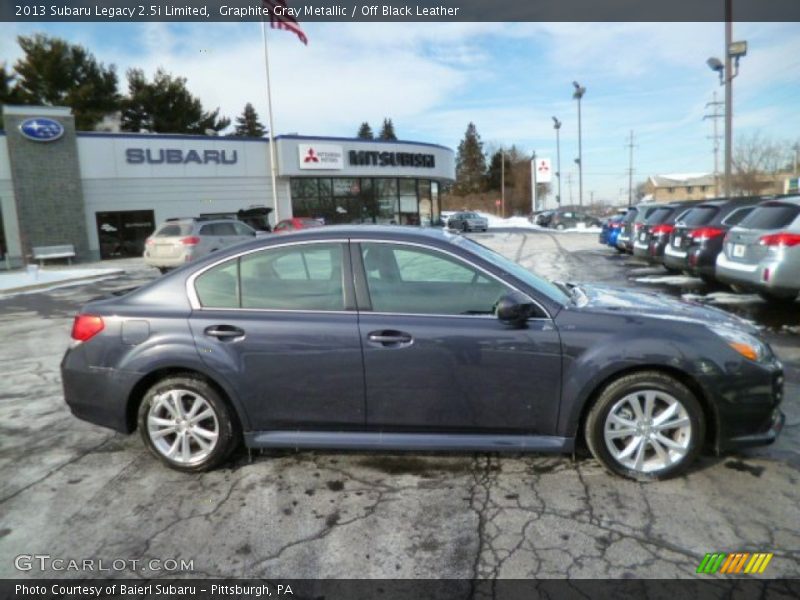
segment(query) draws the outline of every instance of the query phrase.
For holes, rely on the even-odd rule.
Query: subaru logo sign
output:
[[[52,119],[41,117],[37,117],[24,120],[19,126],[19,130],[22,135],[27,138],[34,141],[45,142],[57,140],[63,135],[65,131],[63,125],[59,122]]]

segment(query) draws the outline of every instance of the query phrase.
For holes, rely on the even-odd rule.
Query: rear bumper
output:
[[[176,257],[150,257],[147,252],[144,255],[144,260],[145,264],[155,267],[175,268],[185,264],[191,260],[191,255],[183,255]]]
[[[715,274],[720,281],[740,285],[748,288],[775,291],[800,292],[800,274],[791,264],[780,261],[764,260],[756,264],[736,262],[728,259],[724,253],[720,253],[717,258]]]
[[[663,261],[664,265],[670,268],[678,270],[685,270],[688,266],[688,254],[686,251],[675,249],[671,244],[667,244],[664,250]]]
[[[132,429],[127,413],[127,399],[136,382],[141,377],[139,373],[106,368],[92,367],[88,365],[84,355],[84,349],[80,345],[66,351],[61,364],[62,382],[65,402],[75,416],[83,420],[124,433],[129,433]]]

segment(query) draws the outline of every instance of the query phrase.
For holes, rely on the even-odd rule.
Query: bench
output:
[[[44,246],[34,247],[32,256],[34,260],[39,261],[41,267],[44,260],[52,259],[67,258],[70,265],[71,265],[71,259],[75,257],[75,252],[74,245],[68,245]]]

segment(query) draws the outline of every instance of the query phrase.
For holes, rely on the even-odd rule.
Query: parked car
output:
[[[708,281],[713,281],[717,256],[722,250],[724,236],[730,228],[738,224],[754,209],[760,198],[756,197],[745,197],[741,198],[722,199],[703,202],[693,207],[677,220],[669,237],[669,241],[664,250],[663,260],[665,267],[679,271],[684,271]]]
[[[433,229],[369,226],[334,226],[301,231],[285,236],[264,236],[206,257],[131,292],[85,304],[74,320],[72,342],[61,364],[65,402],[77,417],[127,434],[138,428],[147,448],[166,465],[182,471],[202,471],[223,463],[241,440],[250,448],[350,448],[381,450],[520,451],[571,452],[582,442],[610,472],[640,480],[665,478],[683,471],[705,446],[717,452],[773,442],[785,421],[779,407],[783,392],[783,368],[755,327],[731,314],[659,295],[612,288],[551,283],[470,239]]]
[[[554,210],[544,210],[533,214],[530,219],[533,225],[537,225],[541,227],[548,227],[550,220],[556,211]]]
[[[144,262],[159,269],[162,273],[226,247],[249,239],[257,235],[255,230],[236,219],[172,218],[160,225],[153,234],[145,240]]]
[[[668,243],[670,234],[673,230],[676,220],[686,213],[699,201],[682,201],[672,203],[662,204],[650,211],[648,217],[637,231],[637,236],[634,242],[633,252],[635,256],[642,258],[653,264],[662,264],[665,249]]]
[[[768,300],[793,301],[800,291],[800,195],[767,201],[759,205],[736,226],[730,229],[724,239],[723,250],[717,257],[715,275],[718,280],[743,288],[755,290]]]
[[[482,231],[484,232],[488,230],[488,220],[477,213],[469,211],[461,211],[453,214],[448,220],[447,227],[451,229],[458,230],[465,232],[476,231]]]
[[[617,248],[621,251],[629,253],[633,253],[633,245],[639,230],[643,227],[646,220],[649,216],[659,205],[652,203],[642,203],[637,205],[631,206],[625,216],[621,230],[617,237]]]
[[[598,238],[599,243],[611,246],[616,248],[616,240],[622,226],[622,222],[624,218],[624,214],[618,214],[610,217],[604,222]]]
[[[277,234],[317,227],[321,227],[322,223],[316,219],[304,217],[295,217],[293,218],[285,219],[277,223],[272,231]]]
[[[592,215],[571,210],[557,210],[550,216],[547,227],[559,230],[579,228],[601,227],[601,221]]]
[[[441,211],[439,220],[438,225],[444,227],[448,227],[448,222],[450,217],[455,214],[455,211]]]

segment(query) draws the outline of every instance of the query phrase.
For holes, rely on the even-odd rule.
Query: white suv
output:
[[[256,231],[247,225],[237,220],[227,219],[206,220],[201,218],[182,218],[180,219],[169,219],[164,223],[145,241],[144,263],[158,268],[162,273],[222,248],[256,237]]]

